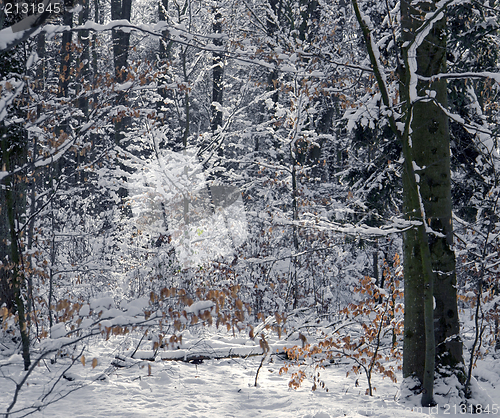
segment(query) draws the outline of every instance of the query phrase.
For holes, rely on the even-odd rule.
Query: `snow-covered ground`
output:
[[[225,417],[289,417],[312,418],[357,417],[404,418],[434,415],[471,416],[470,410],[464,414],[457,405],[446,406],[446,394],[440,396],[440,408],[420,408],[413,406],[402,397],[401,384],[374,376],[375,396],[371,397],[365,395],[367,384],[364,375],[346,374],[351,367],[346,363],[331,366],[322,371],[321,376],[329,390],[311,390],[312,383],[307,380],[299,390],[288,389],[289,374],[279,375],[284,360],[275,355],[259,370],[258,387],[254,387],[256,372],[263,356],[213,360],[205,360],[200,364],[161,360],[158,354],[155,362],[129,358],[137,342],[129,336],[112,339],[107,342],[97,339],[90,344],[85,352],[85,366],[79,358],[44,400],[40,399],[53,387],[55,380],[48,381],[49,375],[55,379],[72,363],[71,357],[60,358],[54,363],[48,359],[41,363],[22,390],[12,411],[35,405],[41,401],[46,403],[67,393],[66,397],[31,415],[37,417],[66,418],[71,417],[178,418]],[[479,397],[489,404],[490,416],[500,416],[491,412],[500,407],[500,362],[491,357],[479,362],[474,374],[478,377]],[[22,359],[16,356],[10,359],[10,367],[4,362],[1,369],[4,378],[0,380],[0,406],[3,413],[14,395],[14,382],[5,376],[9,374],[17,381],[22,378]],[[184,346],[197,344],[197,351],[219,346],[219,350],[231,344],[231,338],[212,335],[210,338],[186,340]],[[234,339],[234,347],[249,352],[256,349],[241,339]],[[22,416],[31,410],[27,409],[15,416]],[[123,360],[115,360],[118,354]],[[112,366],[112,362],[121,367]]]

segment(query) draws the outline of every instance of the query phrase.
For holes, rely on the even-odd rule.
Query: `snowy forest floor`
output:
[[[396,384],[375,374],[373,381],[376,391],[373,397],[365,395],[367,383],[364,375],[346,374],[352,367],[345,361],[322,370],[321,376],[329,390],[311,390],[312,382],[307,379],[299,390],[288,389],[289,373],[280,375],[279,370],[286,362],[275,354],[260,370],[257,388],[253,384],[262,356],[204,360],[201,364],[161,360],[161,350],[154,361],[129,358],[139,339],[130,335],[112,338],[106,342],[101,339],[87,341],[84,363],[80,357],[65,374],[65,378],[61,378],[62,374],[72,363],[71,356],[76,357],[73,353],[54,362],[48,359],[42,362],[22,390],[13,411],[21,411],[11,416],[23,416],[30,411],[34,417],[69,418],[124,417],[128,418],[155,417],[189,418],[214,417],[290,417],[313,418],[359,417],[402,418],[435,415],[472,416],[471,412],[461,413],[459,406],[446,405],[446,393],[439,398],[441,408],[417,408],[415,401],[407,401],[401,392],[400,373]],[[500,409],[500,362],[491,356],[479,361],[474,373],[477,380],[476,389],[483,403],[489,403],[490,416],[500,416],[492,413],[495,406]],[[188,334],[183,345],[188,350],[201,352],[217,348],[222,351],[231,345],[243,353],[258,352],[259,346],[248,340],[215,334],[194,337]],[[12,401],[15,383],[7,375],[17,381],[23,376],[21,357],[16,355],[3,362],[0,381],[0,408],[3,413]],[[56,401],[40,411],[34,411],[31,407],[52,402]],[[135,353],[141,357],[148,356],[147,351]],[[123,359],[117,362],[116,355]],[[81,346],[75,353],[80,354]]]

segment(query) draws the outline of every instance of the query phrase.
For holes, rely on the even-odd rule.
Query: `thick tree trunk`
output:
[[[417,85],[418,96],[426,96],[425,90],[435,91],[435,100],[421,100],[411,103],[409,77],[402,68],[401,87],[402,100],[407,103],[406,118],[411,118],[410,152],[418,182],[420,197],[425,210],[425,221],[428,226],[427,237],[432,266],[433,292],[435,305],[433,322],[436,350],[436,368],[440,369],[444,366],[455,366],[462,363],[462,347],[460,342],[456,295],[455,255],[452,249],[453,237],[448,117],[439,107],[447,108],[447,89],[445,79],[431,83],[419,81]],[[425,335],[426,327],[424,290],[426,286],[423,268],[422,236],[418,228],[404,233],[405,310],[405,320],[403,376],[415,375],[423,384],[425,378],[424,367],[427,348]],[[416,51],[417,75],[428,77],[446,71],[446,18],[437,21]],[[425,14],[436,10],[432,2],[411,3],[406,0],[401,2],[403,40],[408,48],[415,39],[415,34],[424,22]],[[409,172],[405,174],[403,183],[404,191],[404,210],[409,220],[420,216],[421,206]]]
[[[446,82],[441,80],[430,82],[417,79],[416,75],[427,77],[445,72],[446,56],[446,21],[443,14],[435,14],[438,20],[426,20],[436,9],[435,3],[403,0],[401,6],[403,61],[399,68],[401,101],[405,125],[404,133],[400,133],[393,113],[389,113],[389,125],[402,142],[404,159],[404,210],[407,218],[419,223],[404,235],[405,311],[405,324],[403,370],[404,377],[416,376],[422,385],[422,405],[433,404],[433,377],[435,368],[441,372],[444,366],[451,366],[451,372],[463,379],[464,373],[458,367],[463,363],[457,312],[455,262],[452,246],[453,241],[448,118],[441,108],[447,107],[447,95]],[[360,11],[356,0],[351,0],[367,46],[368,52],[384,105],[388,108],[392,106],[370,30]]]

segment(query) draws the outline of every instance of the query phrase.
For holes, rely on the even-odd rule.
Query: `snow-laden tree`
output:
[[[371,65],[375,75],[382,102],[391,127],[402,143],[404,161],[403,189],[405,217],[416,226],[406,231],[404,245],[405,299],[405,330],[404,373],[405,377],[415,376],[421,386],[423,406],[433,404],[434,369],[442,372],[446,369],[456,374],[461,384],[465,383],[456,297],[456,279],[453,241],[449,126],[449,119],[460,120],[448,110],[446,78],[495,77],[492,73],[480,73],[448,74],[446,70],[447,36],[446,12],[455,4],[451,1],[433,2],[402,2],[399,15],[388,9],[386,19],[389,39],[391,35],[396,43],[401,35],[398,53],[399,100],[394,94],[394,79],[384,65],[384,60],[379,48],[378,33],[374,30],[364,4],[353,1],[353,5],[362,30]]]

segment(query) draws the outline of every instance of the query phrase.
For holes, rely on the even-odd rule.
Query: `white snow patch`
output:
[[[51,338],[56,339],[60,338],[65,336],[67,331],[66,332],[65,324],[63,323],[58,323],[51,328]]]
[[[90,306],[87,304],[86,304],[82,306],[79,311],[79,315],[80,317],[89,315],[90,311]]]
[[[192,313],[196,315],[198,315],[200,311],[209,309],[215,305],[212,301],[199,301],[194,303],[190,306],[185,309],[187,313]]]

